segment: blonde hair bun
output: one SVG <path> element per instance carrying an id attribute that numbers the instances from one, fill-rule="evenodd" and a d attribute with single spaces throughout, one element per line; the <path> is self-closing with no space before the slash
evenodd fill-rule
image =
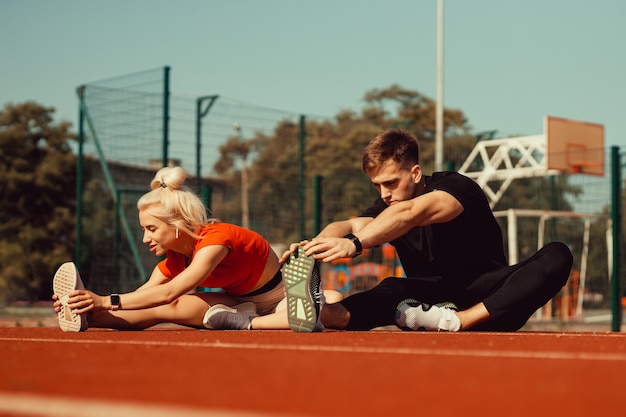
<path id="1" fill-rule="evenodd" d="M 143 195 L 137 202 L 138 211 L 146 211 L 151 215 L 162 220 L 173 228 L 196 238 L 201 238 L 197 234 L 205 224 L 217 223 L 217 219 L 209 218 L 209 213 L 202 200 L 193 193 L 184 183 L 187 178 L 187 173 L 180 167 L 164 167 L 157 172 L 150 185 L 151 191 Z"/>
<path id="2" fill-rule="evenodd" d="M 165 167 L 160 169 L 156 174 L 150 185 L 152 191 L 160 187 L 165 188 L 172 190 L 178 190 L 183 188 L 182 186 L 187 178 L 187 174 L 182 167 Z"/>

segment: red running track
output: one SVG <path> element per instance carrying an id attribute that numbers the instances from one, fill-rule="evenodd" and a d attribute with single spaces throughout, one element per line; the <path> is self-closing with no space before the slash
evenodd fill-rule
<path id="1" fill-rule="evenodd" d="M 259 416 L 422 416 L 545 416 L 558 417 L 591 416 L 604 412 L 625 416 L 626 335 L 619 333 L 436 333 L 395 331 L 299 333 L 288 331 L 217 331 L 162 328 L 138 332 L 122 332 L 92 329 L 83 333 L 64 333 L 56 328 L 0 328 L 0 416 L 97 416 L 132 417 Z"/>

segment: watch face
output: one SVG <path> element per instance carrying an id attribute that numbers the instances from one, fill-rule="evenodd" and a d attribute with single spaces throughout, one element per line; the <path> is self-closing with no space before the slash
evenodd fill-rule
<path id="1" fill-rule="evenodd" d="M 114 305 L 119 305 L 120 303 L 120 299 L 119 295 L 115 294 L 114 294 L 110 296 L 111 302 L 111 304 Z"/>

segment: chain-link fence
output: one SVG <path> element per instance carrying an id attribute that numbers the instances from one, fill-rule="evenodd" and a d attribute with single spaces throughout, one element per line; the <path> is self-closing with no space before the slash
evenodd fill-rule
<path id="1" fill-rule="evenodd" d="M 79 90 L 84 117 L 84 162 L 80 168 L 82 177 L 79 254 L 81 273 L 96 292 L 129 291 L 144 282 L 157 261 L 143 245 L 137 220 L 136 201 L 146 191 L 155 172 L 164 164 L 180 164 L 191 176 L 189 186 L 196 186 L 217 218 L 227 222 L 248 226 L 265 236 L 279 254 L 290 243 L 312 235 L 329 222 L 360 214 L 377 197 L 376 192 L 360 169 L 362 146 L 379 131 L 389 126 L 355 125 L 348 128 L 339 120 L 265 108 L 214 94 L 195 97 L 176 96 L 169 93 L 169 69 L 158 69 L 81 86 Z M 576 259 L 568 286 L 535 319 L 584 320 L 604 320 L 611 311 L 613 259 L 624 259 L 623 253 L 614 253 L 612 215 L 614 200 L 610 152 L 606 152 L 606 174 L 602 177 L 579 174 L 528 177 L 514 180 L 493 208 L 503 230 L 505 247 L 511 261 L 520 261 L 530 256 L 545 242 L 559 240 L 569 245 Z M 387 276 L 403 276 L 393 247 L 384 245 L 367 251 L 360 257 L 321 266 L 325 285 L 349 294 L 369 288 Z M 449 138 L 444 148 L 450 169 L 458 169 L 473 144 Z M 222 148 L 231 140 L 259 145 L 246 158 Z M 422 165 L 427 176 L 432 170 L 430 144 L 425 142 Z M 248 186 L 248 207 L 244 207 L 241 191 Z M 249 169 L 249 181 L 244 185 L 241 173 Z M 625 178 L 623 159 L 620 163 L 621 178 Z M 623 208 L 623 192 L 618 196 Z"/>

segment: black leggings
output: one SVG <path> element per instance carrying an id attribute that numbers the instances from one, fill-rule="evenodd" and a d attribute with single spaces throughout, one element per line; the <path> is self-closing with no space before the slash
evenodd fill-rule
<path id="1" fill-rule="evenodd" d="M 351 318 L 346 330 L 367 330 L 377 327 L 395 324 L 395 313 L 397 305 L 404 299 L 411 298 L 428 303 L 453 301 L 462 311 L 482 301 L 491 315 L 491 320 L 470 329 L 478 331 L 515 331 L 520 329 L 537 309 L 544 305 L 557 294 L 567 281 L 571 270 L 573 259 L 571 252 L 565 244 L 552 241 L 528 259 L 518 264 L 494 270 L 478 276 L 469 284 L 460 286 L 449 280 L 425 277 L 417 278 L 387 278 L 372 289 L 352 295 L 340 302 L 350 313 Z"/>

